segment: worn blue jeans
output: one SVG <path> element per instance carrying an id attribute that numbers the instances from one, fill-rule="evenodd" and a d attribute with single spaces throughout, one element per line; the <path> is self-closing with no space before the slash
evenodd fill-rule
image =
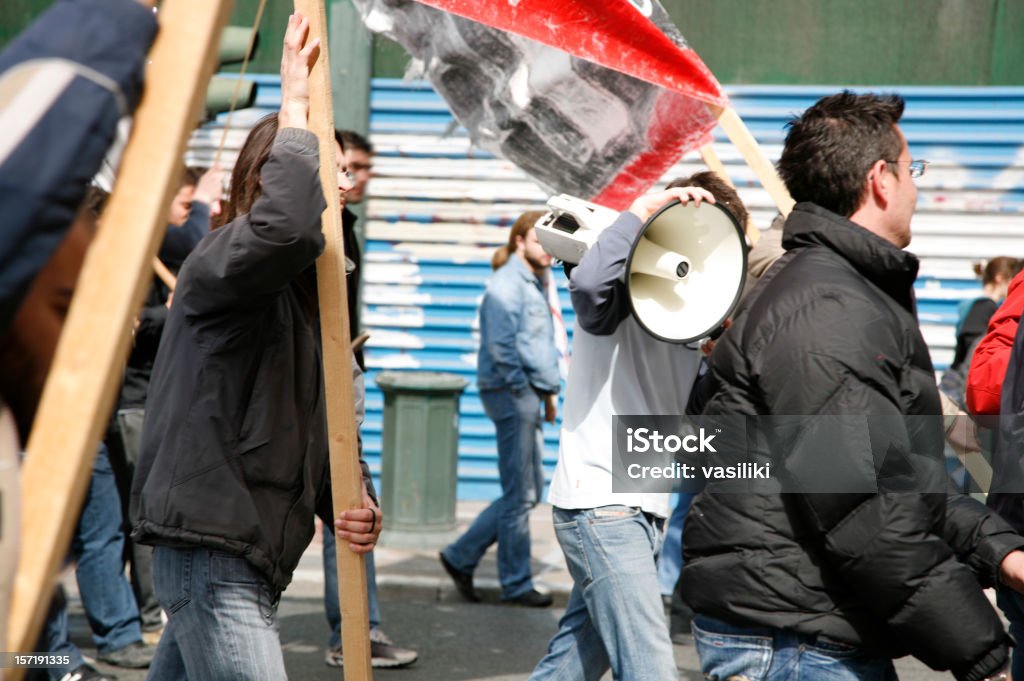
<path id="1" fill-rule="evenodd" d="M 130 584 L 124 575 L 123 555 L 125 538 L 122 529 L 122 506 L 106 445 L 101 442 L 94 463 L 87 495 L 72 541 L 71 551 L 77 562 L 75 572 L 82 604 L 98 650 L 102 654 L 142 640 L 139 610 Z"/>
<path id="2" fill-rule="evenodd" d="M 708 681 L 726 681 L 733 678 L 744 678 L 750 681 L 897 681 L 897 675 L 890 659 L 869 656 L 850 646 L 821 637 L 768 628 L 741 628 L 698 614 L 693 623 L 693 635 L 701 663 L 701 670 Z"/>
<path id="3" fill-rule="evenodd" d="M 561 681 L 597 681 L 611 667 L 614 679 L 625 681 L 667 681 L 678 677 L 658 586 L 656 561 L 662 540 L 662 521 L 624 505 L 582 510 L 553 509 L 554 527 L 574 584 L 566 610 L 559 623 L 559 630 L 550 643 L 546 656 L 539 663 L 529 679 Z"/>
<path id="4" fill-rule="evenodd" d="M 543 490 L 544 478 L 542 463 L 543 448 L 540 397 L 530 388 L 517 397 L 505 389 L 480 391 L 480 398 L 486 413 L 496 426 L 500 477 L 503 494 L 484 510 L 461 537 L 442 551 L 445 559 L 460 572 L 472 573 L 487 550 L 493 543 L 498 542 L 498 569 L 503 599 L 514 598 L 533 590 L 530 555 L 529 511 L 537 505 Z"/>
<path id="5" fill-rule="evenodd" d="M 132 590 L 123 572 L 123 554 L 124 540 L 120 500 L 106 446 L 101 442 L 92 470 L 88 492 L 72 539 L 71 558 L 77 560 L 76 575 L 81 600 L 95 645 L 101 654 L 116 650 L 142 639 L 138 607 Z M 49 653 L 69 655 L 72 663 L 65 668 L 50 670 L 51 678 L 56 679 L 83 663 L 81 652 L 70 640 L 65 596 L 59 588 L 49 610 L 40 641 Z"/>
<path id="6" fill-rule="evenodd" d="M 157 597 L 169 618 L 150 668 L 146 681 L 234 681 L 241 678 L 250 681 L 280 681 L 287 678 L 280 644 L 277 615 L 279 593 L 243 558 L 202 548 L 176 548 L 156 546 L 153 556 L 154 587 Z"/>
<path id="7" fill-rule="evenodd" d="M 661 595 L 671 596 L 674 591 L 680 575 L 683 563 L 682 552 L 682 537 L 687 513 L 697 493 L 687 492 L 681 492 L 678 496 L 678 501 L 666 525 L 664 542 L 658 564 L 658 576 Z"/>
<path id="8" fill-rule="evenodd" d="M 336 539 L 331 527 L 325 525 L 323 535 L 324 603 L 326 617 L 331 630 L 328 647 L 337 649 L 341 644 L 341 620 L 337 571 Z M 371 630 L 380 627 L 381 619 L 376 581 L 374 555 L 372 551 L 365 556 L 366 565 L 369 624 Z"/>
<path id="9" fill-rule="evenodd" d="M 1015 679 L 1024 679 L 1024 598 L 1021 594 L 1004 587 L 997 590 L 997 604 L 1009 622 L 1009 633 L 1016 643 L 1012 651 L 1011 666 L 1011 676 Z"/>

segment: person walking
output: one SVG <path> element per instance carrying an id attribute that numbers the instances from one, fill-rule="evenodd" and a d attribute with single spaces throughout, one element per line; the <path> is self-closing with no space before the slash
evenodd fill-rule
<path id="1" fill-rule="evenodd" d="M 534 225 L 545 213 L 538 211 L 521 214 L 511 229 L 508 243 L 497 251 L 491 265 L 496 271 L 488 283 L 480 308 L 480 343 L 477 384 L 486 414 L 495 423 L 502 494 L 479 515 L 464 534 L 440 553 L 440 560 L 462 596 L 470 601 L 480 601 L 473 585 L 473 572 L 490 545 L 498 543 L 498 567 L 503 603 L 533 607 L 549 607 L 552 597 L 534 589 L 530 564 L 529 511 L 538 504 L 544 489 L 542 416 L 549 424 L 556 421 L 556 398 L 560 385 L 557 349 L 554 342 L 552 315 L 543 285 L 552 259 L 539 244 Z"/>

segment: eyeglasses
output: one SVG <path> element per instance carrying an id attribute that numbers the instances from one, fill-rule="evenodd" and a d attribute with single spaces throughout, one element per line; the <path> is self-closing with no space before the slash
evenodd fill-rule
<path id="1" fill-rule="evenodd" d="M 927 160 L 913 160 L 909 161 L 891 160 L 886 160 L 886 163 L 898 164 L 903 163 L 907 163 L 909 166 L 910 177 L 915 179 L 924 175 L 929 163 Z"/>
<path id="2" fill-rule="evenodd" d="M 354 173 L 350 170 L 346 170 L 339 173 L 344 177 L 350 182 L 354 183 L 356 180 Z"/>

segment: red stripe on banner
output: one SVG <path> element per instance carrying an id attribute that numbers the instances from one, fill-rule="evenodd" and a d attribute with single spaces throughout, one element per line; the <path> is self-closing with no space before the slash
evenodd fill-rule
<path id="1" fill-rule="evenodd" d="M 693 50 L 676 44 L 649 19 L 643 8 L 648 2 L 628 0 L 418 0 L 423 3 L 493 27 L 512 32 L 560 49 L 573 55 L 720 107 L 727 107 L 727 98 L 714 76 Z"/>
<path id="2" fill-rule="evenodd" d="M 591 200 L 596 203 L 618 210 L 625 210 L 639 196 L 667 173 L 685 151 L 701 146 L 705 141 L 709 141 L 710 133 L 717 121 L 702 102 L 666 90 L 659 95 L 647 134 L 648 149 L 637 156 L 626 166 Z"/>

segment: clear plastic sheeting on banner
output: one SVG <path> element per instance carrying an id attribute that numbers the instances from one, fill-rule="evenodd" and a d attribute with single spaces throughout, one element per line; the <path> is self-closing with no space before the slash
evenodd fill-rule
<path id="1" fill-rule="evenodd" d="M 623 31 L 604 34 L 608 22 L 568 21 L 545 33 L 535 17 L 500 16 L 498 7 L 480 17 L 508 29 L 495 28 L 410 0 L 355 0 L 369 29 L 397 41 L 410 53 L 477 146 L 499 155 L 523 169 L 550 194 L 567 193 L 617 209 L 625 208 L 670 169 L 684 152 L 704 143 L 716 121 L 706 105 L 727 102 L 717 82 L 687 45 L 660 5 L 652 1 L 650 16 L 631 8 L 628 15 L 636 24 L 636 31 L 647 31 L 661 38 L 648 55 L 629 45 L 638 57 L 629 67 L 635 74 L 665 72 L 667 63 L 682 63 L 683 76 L 673 75 L 671 90 L 571 54 L 591 54 L 596 59 L 619 53 L 610 45 Z M 558 6 L 577 3 L 547 4 L 547 22 L 555 22 Z M 526 33 L 559 44 L 556 48 L 517 34 Z M 604 43 L 602 55 L 594 53 Z"/>

